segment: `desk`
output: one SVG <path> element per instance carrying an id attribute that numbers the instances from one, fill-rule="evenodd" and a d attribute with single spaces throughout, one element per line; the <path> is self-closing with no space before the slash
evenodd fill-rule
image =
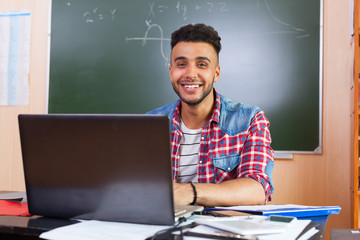
<path id="1" fill-rule="evenodd" d="M 356 240 L 360 239 L 360 230 L 358 229 L 331 229 L 331 240 Z"/>
<path id="2" fill-rule="evenodd" d="M 72 224 L 78 221 L 71 220 L 52 218 L 48 218 L 37 216 L 28 217 L 10 216 L 0 216 L 0 239 L 28 239 L 32 240 L 35 239 L 39 239 L 39 235 L 44 232 L 55 228 Z M 319 224 L 319 233 L 312 237 L 311 240 L 321 240 L 323 237 L 327 216 L 322 218 L 317 219 Z M 163 239 L 172 239 L 167 237 Z"/>
<path id="3" fill-rule="evenodd" d="M 22 239 L 26 240 L 39 239 L 39 235 L 44 232 L 55 228 L 72 224 L 78 221 L 71 220 L 51 218 L 47 218 L 38 216 L 27 217 L 13 216 L 0 216 L 0 239 Z"/>

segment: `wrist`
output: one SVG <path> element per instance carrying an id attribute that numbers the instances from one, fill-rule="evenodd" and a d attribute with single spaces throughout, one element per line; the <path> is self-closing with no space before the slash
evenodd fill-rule
<path id="1" fill-rule="evenodd" d="M 192 186 L 193 194 L 193 201 L 189 204 L 192 205 L 196 205 L 198 196 L 196 186 L 191 182 L 190 181 L 191 188 Z"/>

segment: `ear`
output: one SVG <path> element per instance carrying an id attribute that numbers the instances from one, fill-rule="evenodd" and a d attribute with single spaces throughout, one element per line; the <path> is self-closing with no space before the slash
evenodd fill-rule
<path id="1" fill-rule="evenodd" d="M 215 70 L 214 81 L 215 82 L 217 82 L 219 80 L 220 76 L 220 67 L 218 64 Z"/>
<path id="2" fill-rule="evenodd" d="M 169 75 L 171 79 L 172 73 L 172 67 L 170 63 L 169 68 Z"/>

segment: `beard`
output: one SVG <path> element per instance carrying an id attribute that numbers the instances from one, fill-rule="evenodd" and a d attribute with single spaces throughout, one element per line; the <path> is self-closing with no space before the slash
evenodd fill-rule
<path id="1" fill-rule="evenodd" d="M 180 93 L 178 88 L 173 83 L 172 85 L 175 92 L 182 101 L 187 104 L 191 106 L 195 106 L 201 103 L 211 92 L 212 91 L 215 77 L 214 77 L 212 81 L 203 91 L 200 97 L 196 99 L 192 100 L 188 100 L 183 97 Z M 198 80 L 187 80 L 181 82 L 192 83 L 202 83 L 202 81 Z"/>

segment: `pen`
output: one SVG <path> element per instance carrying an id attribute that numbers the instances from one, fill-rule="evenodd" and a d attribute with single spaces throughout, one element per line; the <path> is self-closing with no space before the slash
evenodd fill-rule
<path id="1" fill-rule="evenodd" d="M 229 217 L 229 215 L 227 215 L 215 212 L 210 211 L 206 211 L 204 210 L 200 212 L 194 212 L 195 215 L 210 215 L 216 217 Z"/>

